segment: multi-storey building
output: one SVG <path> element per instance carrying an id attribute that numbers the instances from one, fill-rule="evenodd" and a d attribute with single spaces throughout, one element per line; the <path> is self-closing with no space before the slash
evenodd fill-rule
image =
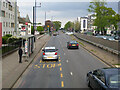
<path id="1" fill-rule="evenodd" d="M 19 21 L 18 23 L 18 18 L 17 14 L 19 13 L 18 7 L 15 1 L 16 0 L 1 0 L 1 15 L 2 29 L 2 36 L 7 35 L 5 34 L 9 34 L 16 35 L 16 34 L 18 31 Z"/>

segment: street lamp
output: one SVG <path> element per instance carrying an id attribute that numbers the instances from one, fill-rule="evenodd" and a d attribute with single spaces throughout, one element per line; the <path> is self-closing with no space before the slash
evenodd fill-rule
<path id="1" fill-rule="evenodd" d="M 40 6 L 37 6 L 36 4 L 37 4 L 36 0 L 35 1 L 35 7 L 34 5 L 33 8 L 33 36 L 35 31 L 36 31 L 36 8 L 39 7 L 41 7 L 41 3 L 40 2 Z M 34 29 L 35 29 L 35 30 L 34 31 Z"/>

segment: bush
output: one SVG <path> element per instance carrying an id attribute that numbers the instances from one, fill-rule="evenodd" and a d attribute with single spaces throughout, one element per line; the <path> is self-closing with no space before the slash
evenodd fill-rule
<path id="1" fill-rule="evenodd" d="M 2 38 L 2 44 L 7 44 L 7 39 L 10 37 L 4 36 Z"/>
<path id="2" fill-rule="evenodd" d="M 12 35 L 11 34 L 7 34 L 4 36 L 8 37 L 12 37 Z"/>
<path id="3" fill-rule="evenodd" d="M 13 38 L 8 38 L 7 43 L 11 43 L 20 39 L 16 38 L 12 37 Z"/>

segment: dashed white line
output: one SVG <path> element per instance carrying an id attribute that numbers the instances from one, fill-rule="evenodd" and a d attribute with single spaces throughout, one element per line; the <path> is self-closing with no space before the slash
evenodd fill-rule
<path id="1" fill-rule="evenodd" d="M 68 60 L 65 61 L 68 63 Z"/>
<path id="2" fill-rule="evenodd" d="M 73 76 L 73 74 L 74 73 L 70 72 L 71 76 Z"/>

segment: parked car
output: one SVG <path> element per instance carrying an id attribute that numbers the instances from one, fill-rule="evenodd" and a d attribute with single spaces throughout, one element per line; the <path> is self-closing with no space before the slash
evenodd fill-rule
<path id="1" fill-rule="evenodd" d="M 43 53 L 42 58 L 43 61 L 48 60 L 54 60 L 58 61 L 58 57 L 57 50 L 59 50 L 54 47 L 44 47 L 46 48 L 42 49 Z"/>
<path id="2" fill-rule="evenodd" d="M 88 87 L 90 87 L 96 90 L 120 90 L 120 68 L 101 68 L 103 69 L 99 69 L 92 71 L 88 72 L 86 78 L 87 83 Z"/>
<path id="3" fill-rule="evenodd" d="M 54 31 L 53 36 L 57 36 L 57 33 L 55 32 Z"/>
<path id="4" fill-rule="evenodd" d="M 67 32 L 64 34 L 68 35 L 72 35 L 74 33 L 72 32 Z"/>
<path id="5" fill-rule="evenodd" d="M 114 41 L 116 39 L 112 36 L 108 36 L 107 40 Z"/>
<path id="6" fill-rule="evenodd" d="M 77 41 L 70 41 L 68 42 L 67 43 L 67 47 L 68 49 L 73 48 L 79 49 L 79 43 L 78 45 Z"/>

